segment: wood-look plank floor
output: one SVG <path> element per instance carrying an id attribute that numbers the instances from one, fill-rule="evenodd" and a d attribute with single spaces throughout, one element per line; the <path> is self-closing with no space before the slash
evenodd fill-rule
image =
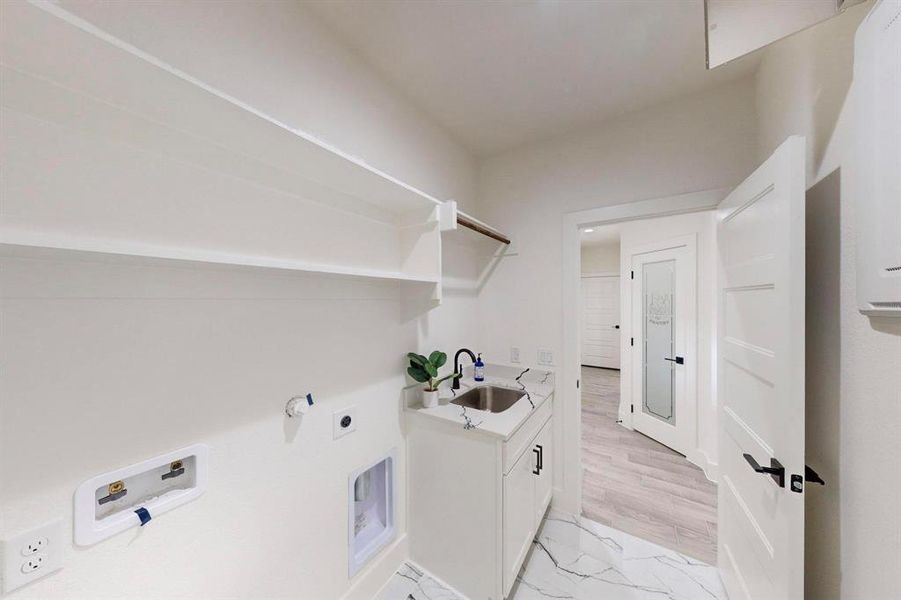
<path id="1" fill-rule="evenodd" d="M 716 561 L 716 486 L 707 479 L 702 470 L 689 462 L 680 454 L 639 433 L 616 424 L 620 393 L 620 371 L 582 366 L 583 515 L 591 519 L 715 565 Z"/>

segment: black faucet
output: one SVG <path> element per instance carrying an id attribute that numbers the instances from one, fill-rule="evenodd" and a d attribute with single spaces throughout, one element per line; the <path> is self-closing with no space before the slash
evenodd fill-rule
<path id="1" fill-rule="evenodd" d="M 474 364 L 476 360 L 476 356 L 470 349 L 462 348 L 457 351 L 454 357 L 454 371 L 457 375 L 453 378 L 451 386 L 453 390 L 460 389 L 460 379 L 462 376 L 462 372 L 459 367 L 459 358 L 462 353 L 468 354 Z"/>

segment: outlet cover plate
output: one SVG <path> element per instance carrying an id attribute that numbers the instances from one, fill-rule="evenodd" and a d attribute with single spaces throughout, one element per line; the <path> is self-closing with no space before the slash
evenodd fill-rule
<path id="1" fill-rule="evenodd" d="M 510 362 L 516 364 L 520 364 L 520 348 L 515 346 L 510 346 Z"/>
<path id="2" fill-rule="evenodd" d="M 0 541 L 0 552 L 2 552 L 2 593 L 6 594 L 22 586 L 44 577 L 62 568 L 63 550 L 64 543 L 70 540 L 64 540 L 63 519 L 57 519 L 42 526 L 22 533 L 16 536 Z M 38 569 L 25 574 L 22 569 L 24 564 L 37 557 L 43 558 L 43 565 Z M 26 554 L 25 548 L 39 540 L 42 548 L 39 552 Z"/>
<path id="3" fill-rule="evenodd" d="M 554 364 L 553 353 L 551 350 L 544 348 L 538 348 L 538 363 L 542 365 L 547 365 L 551 366 Z"/>

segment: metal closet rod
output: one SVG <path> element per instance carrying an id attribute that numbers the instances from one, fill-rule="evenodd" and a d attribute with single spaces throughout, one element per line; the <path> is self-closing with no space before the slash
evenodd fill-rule
<path id="1" fill-rule="evenodd" d="M 457 223 L 462 226 L 468 228 L 481 234 L 496 240 L 504 244 L 509 245 L 512 241 L 502 234 L 458 212 L 457 217 Z"/>

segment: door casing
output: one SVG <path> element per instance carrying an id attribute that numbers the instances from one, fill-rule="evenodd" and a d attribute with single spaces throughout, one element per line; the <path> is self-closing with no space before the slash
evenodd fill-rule
<path id="1" fill-rule="evenodd" d="M 573 514 L 580 514 L 582 501 L 581 436 L 582 432 L 580 374 L 581 342 L 579 300 L 581 273 L 581 229 L 635 220 L 701 212 L 715 209 L 732 188 L 717 188 L 671 196 L 607 206 L 564 214 L 562 219 L 563 257 L 562 273 L 563 325 L 563 349 L 561 375 L 556 381 L 554 412 L 554 438 L 556 442 L 554 507 Z"/>

